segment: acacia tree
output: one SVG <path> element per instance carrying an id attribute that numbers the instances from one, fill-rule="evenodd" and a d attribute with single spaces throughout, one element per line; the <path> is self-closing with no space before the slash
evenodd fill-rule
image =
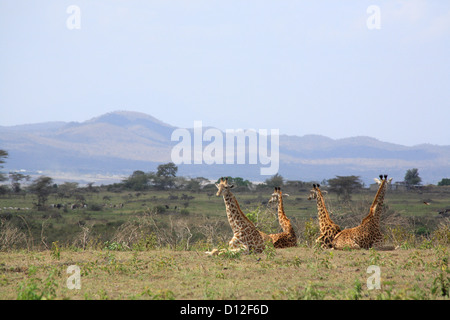
<path id="1" fill-rule="evenodd" d="M 415 185 L 420 184 L 422 180 L 419 174 L 418 168 L 408 169 L 405 175 L 404 180 L 406 184 L 407 187 L 410 188 Z"/>
<path id="2" fill-rule="evenodd" d="M 11 186 L 14 193 L 20 193 L 22 190 L 20 181 L 23 180 L 29 181 L 30 180 L 30 176 L 15 172 L 10 172 L 9 174 L 9 178 L 11 182 Z"/>
<path id="3" fill-rule="evenodd" d="M 49 177 L 45 176 L 41 176 L 33 181 L 33 183 L 29 186 L 29 190 L 37 196 L 37 200 L 38 200 L 36 205 L 39 211 L 40 210 L 44 210 L 46 201 L 53 190 L 53 179 Z"/>
<path id="4" fill-rule="evenodd" d="M 152 176 L 155 187 L 159 189 L 163 189 L 172 188 L 175 184 L 175 179 L 178 168 L 173 162 L 168 162 L 170 163 L 160 165 L 157 167 L 157 171 L 155 175 L 153 177 Z"/>
<path id="5" fill-rule="evenodd" d="M 337 193 L 338 199 L 345 202 L 351 200 L 351 193 L 356 190 L 362 188 L 363 184 L 359 176 L 336 176 L 336 178 L 330 179 L 328 180 L 329 190 Z"/>

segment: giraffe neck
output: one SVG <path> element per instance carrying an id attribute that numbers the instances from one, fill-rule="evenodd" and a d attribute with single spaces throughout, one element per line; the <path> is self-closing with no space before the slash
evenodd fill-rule
<path id="1" fill-rule="evenodd" d="M 387 187 L 387 183 L 384 183 L 383 187 L 380 191 L 380 193 L 377 200 L 378 200 L 376 206 L 372 215 L 372 219 L 373 219 L 375 223 L 379 224 L 380 219 L 383 207 L 383 204 L 386 191 Z"/>
<path id="2" fill-rule="evenodd" d="M 317 203 L 318 215 L 320 227 L 321 229 L 325 226 L 331 223 L 331 218 L 330 220 L 329 214 L 326 208 L 323 196 L 320 190 L 317 190 Z"/>
<path id="3" fill-rule="evenodd" d="M 281 193 L 279 194 L 278 209 L 278 217 L 279 223 L 284 232 L 290 232 L 290 234 L 293 230 L 292 226 L 290 222 L 290 221 L 285 214 L 284 210 L 283 199 Z"/>
<path id="4" fill-rule="evenodd" d="M 370 211 L 368 215 L 363 219 L 362 223 L 366 223 L 371 222 L 377 224 L 379 224 L 380 217 L 384 200 L 385 193 L 387 188 L 387 185 L 386 180 L 383 180 L 380 185 L 377 192 L 372 204 L 370 208 Z"/>
<path id="5" fill-rule="evenodd" d="M 255 228 L 253 224 L 245 215 L 242 211 L 234 195 L 229 191 L 225 193 L 224 192 L 223 196 L 226 208 L 227 217 L 230 225 L 234 233 L 235 233 L 250 226 L 251 227 Z"/>

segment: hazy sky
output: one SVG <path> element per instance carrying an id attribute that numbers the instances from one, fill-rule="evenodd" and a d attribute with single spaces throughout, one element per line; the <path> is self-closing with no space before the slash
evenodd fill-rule
<path id="1" fill-rule="evenodd" d="M 281 134 L 299 135 L 320 134 L 336 139 L 354 136 L 371 136 L 384 141 L 409 145 L 424 143 L 450 145 L 450 1 L 379 1 L 347 0 L 343 1 L 229 0 L 138 1 L 128 0 L 56 0 L 48 1 L 0 0 L 0 126 L 49 121 L 84 121 L 110 111 L 129 110 L 146 113 L 175 126 L 192 127 L 195 120 L 201 120 L 205 126 L 215 126 L 221 129 L 251 128 L 256 129 L 279 129 Z M 372 4 L 378 7 L 380 13 L 368 9 Z M 71 9 L 72 4 L 79 8 L 81 15 Z"/>

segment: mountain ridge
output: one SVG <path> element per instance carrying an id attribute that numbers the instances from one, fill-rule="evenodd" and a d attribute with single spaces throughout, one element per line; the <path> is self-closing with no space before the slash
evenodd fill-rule
<path id="1" fill-rule="evenodd" d="M 9 156 L 3 168 L 9 171 L 21 170 L 53 172 L 57 171 L 88 172 L 102 174 L 130 174 L 135 170 L 154 171 L 158 164 L 169 162 L 172 148 L 178 141 L 171 141 L 171 134 L 177 127 L 163 122 L 145 113 L 126 111 L 113 111 L 82 122 L 50 122 L 0 127 L 0 148 L 9 152 Z M 319 181 L 339 175 L 360 175 L 364 181 L 370 181 L 380 173 L 388 173 L 398 181 L 402 180 L 407 169 L 417 167 L 424 183 L 438 183 L 450 170 L 450 146 L 427 144 L 408 146 L 382 141 L 372 137 L 364 136 L 335 139 L 315 134 L 301 136 L 280 134 L 279 138 L 280 164 L 279 174 L 290 180 Z M 180 164 L 179 175 L 198 176 L 213 178 L 223 175 L 241 176 L 247 179 L 262 180 L 268 178 L 259 174 L 260 165 L 194 165 Z M 210 142 L 203 142 L 203 147 L 207 146 Z"/>

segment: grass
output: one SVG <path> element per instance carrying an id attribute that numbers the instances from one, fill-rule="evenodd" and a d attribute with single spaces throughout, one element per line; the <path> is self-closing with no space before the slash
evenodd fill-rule
<path id="1" fill-rule="evenodd" d="M 269 299 L 338 299 L 342 300 L 389 299 L 449 299 L 450 275 L 448 265 L 448 248 L 379 251 L 371 250 L 338 251 L 299 247 L 275 250 L 272 254 L 207 256 L 202 251 L 177 251 L 166 249 L 139 251 L 88 250 L 84 251 L 60 250 L 58 258 L 50 251 L 0 253 L 0 299 L 63 299 L 88 300 L 117 299 L 124 300 L 147 299 L 254 299 L 258 300 Z M 70 264 L 80 267 L 81 289 L 68 289 L 67 280 L 71 275 L 66 272 Z M 380 269 L 380 289 L 369 290 L 366 283 L 372 273 L 367 273 L 368 266 L 377 264 Z"/>
<path id="2" fill-rule="evenodd" d="M 225 247 L 231 235 L 222 199 L 202 193 L 184 191 L 132 192 L 114 192 L 84 193 L 89 208 L 75 210 L 49 209 L 45 211 L 2 209 L 6 207 L 32 208 L 33 196 L 3 196 L 0 201 L 0 299 L 71 299 L 82 300 L 118 299 L 125 300 L 148 299 L 284 299 L 346 299 L 354 300 L 377 299 L 449 299 L 450 275 L 448 265 L 450 244 L 448 224 L 438 228 L 444 220 L 436 212 L 450 205 L 449 190 L 428 189 L 421 192 L 391 192 L 386 197 L 386 214 L 400 220 L 385 220 L 386 241 L 400 249 L 394 251 L 356 250 L 336 251 L 313 247 L 318 229 L 316 203 L 307 199 L 308 191 L 288 191 L 292 195 L 285 200 L 286 213 L 293 223 L 299 238 L 299 248 L 278 249 L 268 246 L 263 254 L 256 255 L 226 254 L 210 258 L 203 253 L 215 247 Z M 351 224 L 360 221 L 356 213 L 368 203 L 373 195 L 369 192 L 353 194 L 353 203 L 345 205 L 338 203 L 333 195 L 328 195 L 326 200 L 335 222 Z M 261 204 L 271 196 L 267 193 L 235 192 L 244 213 L 272 215 L 271 211 Z M 73 265 L 80 267 L 81 289 L 69 290 L 67 268 Z M 380 289 L 368 290 L 367 280 L 372 274 L 366 270 L 371 264 L 380 267 Z M 74 203 L 75 199 L 57 199 L 50 196 L 48 203 Z M 160 214 L 148 214 L 156 209 L 161 210 Z M 343 220 L 352 215 L 357 218 Z M 431 205 L 422 204 L 424 199 Z M 113 206 L 122 203 L 123 207 Z"/>

